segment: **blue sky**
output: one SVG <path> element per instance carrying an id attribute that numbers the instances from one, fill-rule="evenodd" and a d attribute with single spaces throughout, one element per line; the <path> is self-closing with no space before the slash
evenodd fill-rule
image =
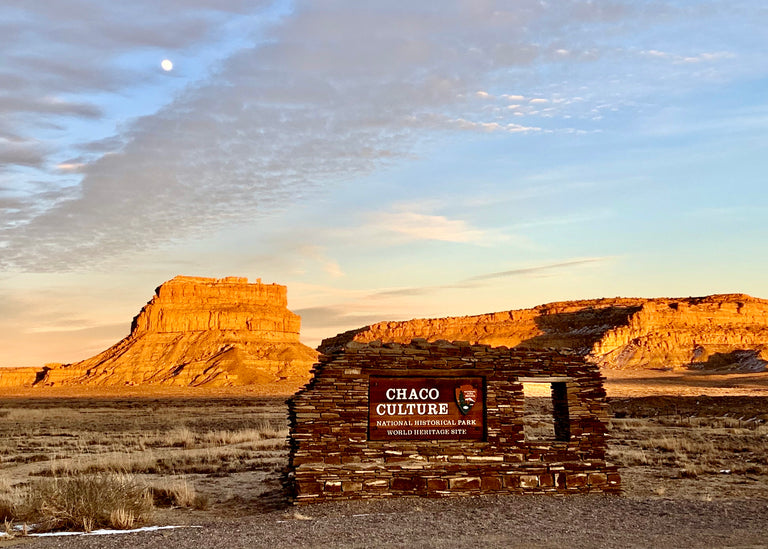
<path id="1" fill-rule="evenodd" d="M 87 0 L 35 3 L 10 0 L 0 10 L 0 365 L 30 365 L 87 358 L 127 334 L 131 320 L 159 284 L 176 275 L 257 277 L 289 286 L 289 307 L 303 316 L 303 340 L 313 346 L 322 338 L 378 320 L 472 314 L 525 307 L 556 300 L 620 296 L 682 296 L 740 292 L 768 298 L 765 249 L 768 104 L 768 8 L 754 1 L 448 1 L 439 3 L 340 1 L 299 2 L 173 0 L 119 4 Z M 159 67 L 164 58 L 174 62 L 172 72 Z"/>

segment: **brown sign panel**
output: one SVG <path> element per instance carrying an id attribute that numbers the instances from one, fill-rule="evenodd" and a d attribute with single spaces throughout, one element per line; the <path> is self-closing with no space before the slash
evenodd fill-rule
<path id="1" fill-rule="evenodd" d="M 371 376 L 369 384 L 369 440 L 483 440 L 485 435 L 485 414 L 484 379 L 479 377 L 385 377 Z"/>

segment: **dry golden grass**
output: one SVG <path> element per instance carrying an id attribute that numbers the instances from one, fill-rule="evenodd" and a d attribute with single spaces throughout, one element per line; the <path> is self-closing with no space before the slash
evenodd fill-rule
<path id="1" fill-rule="evenodd" d="M 0 399 L 0 525 L 4 516 L 20 521 L 19 493 L 44 492 L 39 483 L 57 482 L 61 485 L 81 479 L 109 476 L 128 476 L 147 489 L 158 506 L 202 510 L 215 506 L 242 505 L 250 500 L 242 495 L 244 485 L 257 494 L 274 488 L 287 457 L 287 413 L 282 399 L 245 398 L 209 399 L 87 399 Z M 109 516 L 112 526 L 136 524 L 141 514 L 118 507 Z"/>
<path id="2" fill-rule="evenodd" d="M 265 405 L 261 399 L 254 402 L 249 401 L 197 407 L 194 402 L 118 401 L 111 407 L 85 400 L 72 402 L 73 408 L 55 407 L 48 401 L 31 402 L 17 401 L 19 405 L 5 410 L 8 421 L 0 422 L 0 452 L 4 468 L 14 465 L 42 463 L 42 467 L 34 468 L 34 474 L 67 474 L 73 471 L 161 472 L 192 467 L 198 464 L 208 467 L 261 459 L 264 453 L 283 448 L 288 431 L 284 409 Z"/>
<path id="3" fill-rule="evenodd" d="M 30 490 L 45 493 L 44 483 L 64 483 L 75 479 L 128 476 L 152 495 L 160 521 L 179 521 L 166 513 L 193 513 L 218 514 L 249 513 L 283 504 L 280 479 L 287 462 L 287 410 L 282 398 L 240 397 L 218 398 L 95 398 L 79 399 L 0 399 L 0 530 L 4 519 L 20 520 L 19 503 Z M 608 460 L 620 465 L 626 497 L 652 497 L 706 499 L 729 497 L 768 497 L 768 398 L 739 398 L 659 397 L 612 399 L 609 408 L 611 422 Z M 104 519 L 114 526 L 136 524 L 142 514 L 118 506 Z M 545 409 L 534 408 L 529 427 L 552 429 Z"/>
<path id="4" fill-rule="evenodd" d="M 768 399 L 743 397 L 717 398 L 690 397 L 631 399 L 613 400 L 611 407 L 614 416 L 611 420 L 609 432 L 611 436 L 608 459 L 621 467 L 626 491 L 632 494 L 709 499 L 717 497 L 768 497 Z"/>
<path id="5" fill-rule="evenodd" d="M 98 528 L 128 529 L 143 523 L 152 515 L 153 503 L 149 490 L 129 475 L 100 474 L 65 478 L 38 479 L 18 491 L 11 499 L 5 500 L 0 506 L 4 511 L 3 522 L 15 521 L 35 525 L 35 531 L 81 530 L 88 532 Z"/>
<path id="6" fill-rule="evenodd" d="M 183 477 L 177 478 L 164 479 L 156 483 L 151 487 L 151 491 L 155 504 L 160 506 L 175 507 L 194 509 L 206 509 L 209 504 L 208 497 L 198 494 L 193 484 Z"/>
<path id="7" fill-rule="evenodd" d="M 555 437 L 554 418 L 554 413 L 551 396 L 547 391 L 551 391 L 549 384 L 537 383 L 524 384 L 525 403 L 523 419 L 524 436 L 527 441 L 540 441 L 553 440 Z M 543 392 L 542 388 L 548 390 Z"/>

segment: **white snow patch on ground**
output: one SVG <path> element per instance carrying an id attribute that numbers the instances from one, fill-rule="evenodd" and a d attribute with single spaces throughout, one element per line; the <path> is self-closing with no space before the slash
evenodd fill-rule
<path id="1" fill-rule="evenodd" d="M 121 530 L 101 529 L 88 532 L 57 532 L 35 533 L 28 533 L 27 536 L 34 537 L 72 536 L 75 535 L 85 536 L 104 535 L 122 534 L 163 530 L 181 528 L 202 528 L 202 526 L 150 526 L 127 530 Z M 0 532 L 0 538 L 9 536 L 4 532 Z M 22 526 L 16 526 L 15 529 L 21 532 Z"/>

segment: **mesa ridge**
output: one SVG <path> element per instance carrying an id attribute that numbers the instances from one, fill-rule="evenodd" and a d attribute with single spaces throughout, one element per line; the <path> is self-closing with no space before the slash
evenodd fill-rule
<path id="1" fill-rule="evenodd" d="M 318 349 L 322 354 L 328 354 L 352 341 L 364 343 L 378 340 L 406 344 L 416 337 L 434 341 L 441 339 L 510 347 L 572 349 L 605 369 L 657 369 L 672 370 L 691 369 L 722 372 L 762 372 L 768 364 L 768 301 L 743 294 L 719 294 L 702 297 L 674 298 L 609 298 L 549 303 L 529 309 L 513 310 L 470 316 L 418 319 L 396 322 L 382 322 L 340 334 L 324 340 Z"/>
<path id="2" fill-rule="evenodd" d="M 264 384 L 298 387 L 308 379 L 310 369 L 318 353 L 299 342 L 300 316 L 287 309 L 287 288 L 277 284 L 248 283 L 248 278 L 230 277 L 217 279 L 197 277 L 178 276 L 156 288 L 155 294 L 132 321 L 130 334 L 115 345 L 91 358 L 73 364 L 45 366 L 41 369 L 0 369 L 0 386 L 25 384 L 44 387 L 61 386 L 101 386 L 105 387 L 155 385 L 182 387 L 227 387 Z"/>
<path id="3" fill-rule="evenodd" d="M 248 283 L 247 277 L 208 278 L 179 276 L 158 286 L 153 297 L 133 319 L 130 335 L 96 356 L 73 364 L 47 364 L 42 367 L 0 368 L 0 387 L 128 387 L 132 386 L 179 387 L 237 387 L 261 385 L 278 394 L 289 394 L 306 382 L 319 353 L 299 342 L 300 317 L 287 309 L 287 288 L 278 284 Z M 660 370 L 690 370 L 719 373 L 748 373 L 765 371 L 768 364 L 768 300 L 736 293 L 684 298 L 609 298 L 555 302 L 529 308 L 469 316 L 387 321 L 348 331 L 322 341 L 317 350 L 326 355 L 353 342 L 381 341 L 408 344 L 413 339 L 464 341 L 494 346 L 571 349 L 602 369 Z"/>

